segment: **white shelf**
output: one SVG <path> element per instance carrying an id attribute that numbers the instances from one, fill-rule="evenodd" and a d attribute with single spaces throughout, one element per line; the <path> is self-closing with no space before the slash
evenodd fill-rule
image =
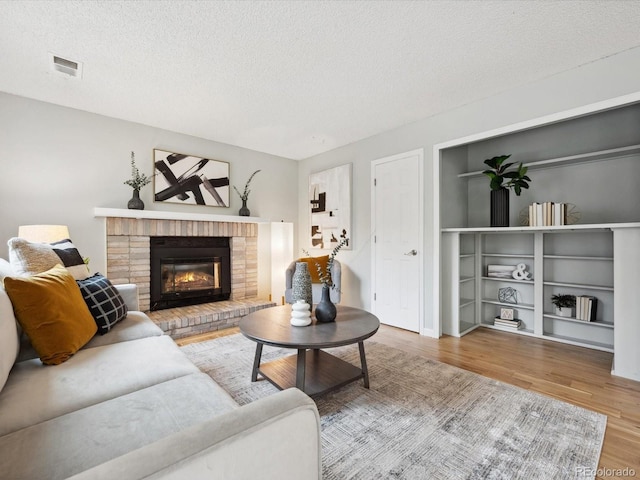
<path id="1" fill-rule="evenodd" d="M 545 260 L 568 260 L 591 261 L 613 261 L 613 257 L 607 257 L 585 256 L 561 255 L 544 255 Z"/>
<path id="2" fill-rule="evenodd" d="M 267 223 L 271 221 L 265 218 L 229 215 L 180 212 L 175 212 L 150 210 L 119 209 L 115 208 L 94 207 L 94 217 L 121 218 L 146 219 L 176 220 L 199 221 L 229 222 L 232 223 Z"/>
<path id="3" fill-rule="evenodd" d="M 459 281 L 460 284 L 468 282 L 475 280 L 475 277 L 461 277 Z"/>
<path id="4" fill-rule="evenodd" d="M 473 330 L 474 330 L 480 326 L 481 325 L 469 322 L 461 321 L 460 324 L 460 336 L 461 336 L 468 333 Z"/>
<path id="5" fill-rule="evenodd" d="M 460 298 L 460 300 L 459 307 L 462 308 L 467 306 L 472 305 L 475 303 L 475 299 L 464 298 Z"/>
<path id="6" fill-rule="evenodd" d="M 571 322 L 589 326 L 599 327 L 613 329 L 615 324 L 612 323 L 600 321 L 589 322 L 570 317 L 563 317 L 548 313 L 545 313 L 544 316 L 546 318 L 563 321 Z"/>
<path id="7" fill-rule="evenodd" d="M 496 326 L 492 324 L 482 323 L 481 326 L 485 328 L 511 333 L 517 334 L 521 335 L 534 336 L 534 332 L 532 330 L 524 329 L 513 329 L 508 327 L 504 327 Z"/>
<path id="8" fill-rule="evenodd" d="M 553 334 L 543 333 L 542 338 L 545 338 L 559 342 L 577 346 L 580 346 L 613 353 L 614 352 L 613 345 L 603 343 L 599 342 L 582 340 L 577 340 L 574 338 Z"/>
<path id="9" fill-rule="evenodd" d="M 460 257 L 460 259 L 469 258 L 474 258 L 475 256 L 475 254 L 461 254 Z"/>
<path id="10" fill-rule="evenodd" d="M 483 253 L 482 256 L 485 257 L 506 258 L 526 258 L 530 259 L 534 258 L 534 255 L 530 254 L 503 254 L 487 253 Z"/>
<path id="11" fill-rule="evenodd" d="M 485 299 L 481 299 L 482 303 L 490 304 L 507 307 L 509 308 L 520 309 L 534 310 L 534 305 L 532 304 L 522 304 L 520 303 L 516 304 L 501 302 L 495 300 Z"/>
<path id="12" fill-rule="evenodd" d="M 504 227 L 482 227 L 444 228 L 440 232 L 457 233 L 522 233 L 541 232 L 570 231 L 577 230 L 581 231 L 588 230 L 598 231 L 599 230 L 609 230 L 635 228 L 640 228 L 640 222 L 632 222 L 630 223 L 613 223 L 591 224 L 580 224 L 557 226 L 534 226 Z"/>
<path id="13" fill-rule="evenodd" d="M 518 280 L 511 278 L 512 279 L 507 278 L 491 277 L 482 276 L 482 280 L 484 280 L 502 282 L 516 283 L 521 284 L 528 284 L 533 285 L 535 281 L 531 280 Z"/>
<path id="14" fill-rule="evenodd" d="M 555 286 L 569 288 L 594 290 L 607 291 L 613 292 L 614 288 L 613 287 L 598 285 L 583 284 L 579 284 L 559 282 L 553 282 L 548 281 L 544 282 L 544 286 Z"/>
<path id="15" fill-rule="evenodd" d="M 607 160 L 640 153 L 640 145 L 632 145 L 628 146 L 568 156 L 536 161 L 522 164 L 530 170 L 553 167 L 562 166 L 601 160 Z M 480 170 L 458 174 L 459 178 L 480 176 L 484 170 Z"/>

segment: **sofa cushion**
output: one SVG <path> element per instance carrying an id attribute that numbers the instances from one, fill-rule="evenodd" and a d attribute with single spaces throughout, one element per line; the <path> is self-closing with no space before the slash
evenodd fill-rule
<path id="1" fill-rule="evenodd" d="M 15 364 L 0 395 L 0 436 L 47 420 L 163 382 L 199 371 L 178 348 L 170 337 L 163 335 L 98 347 L 82 349 L 66 362 L 54 368 L 44 366 L 37 360 L 29 360 Z"/>
<path id="2" fill-rule="evenodd" d="M 114 326 L 107 334 L 95 336 L 84 348 L 90 348 L 122 342 L 135 340 L 149 337 L 165 335 L 164 333 L 145 313 L 137 311 L 129 311 L 125 319 Z"/>
<path id="3" fill-rule="evenodd" d="M 8 277 L 4 278 L 4 286 L 11 300 L 16 317 L 44 364 L 57 365 L 66 361 L 91 339 L 97 331 L 97 327 L 83 299 L 75 280 L 63 266 L 58 265 L 48 271 L 28 277 L 19 278 Z"/>
<path id="4" fill-rule="evenodd" d="M 63 264 L 76 280 L 83 280 L 89 277 L 90 273 L 88 267 L 85 263 L 76 246 L 72 243 L 70 239 L 65 239 L 60 241 L 51 243 L 50 245 Z"/>
<path id="5" fill-rule="evenodd" d="M 19 344 L 19 336 L 11 302 L 7 294 L 4 289 L 0 286 L 0 390 L 1 392 L 18 354 Z"/>
<path id="6" fill-rule="evenodd" d="M 25 479 L 63 479 L 100 464 L 218 415 L 235 409 L 237 405 L 224 390 L 203 373 L 195 373 L 165 382 L 31 426 L 0 438 L 0 462 L 3 466 L 3 474 L 6 478 Z"/>
<path id="7" fill-rule="evenodd" d="M 94 275 L 83 280 L 76 280 L 85 302 L 97 325 L 98 329 L 98 333 L 102 335 L 110 331 L 115 324 L 125 318 L 127 314 L 127 307 L 123 299 L 118 291 L 111 283 L 108 279 L 99 273 L 94 274 Z"/>
<path id="8" fill-rule="evenodd" d="M 94 336 L 83 348 L 84 349 L 113 344 L 126 341 L 130 341 L 155 336 L 160 336 L 165 334 L 144 312 L 134 311 L 129 311 L 126 318 L 122 321 L 117 323 L 107 334 Z M 23 335 L 20 344 L 20 349 L 17 360 L 19 362 L 39 357 L 26 335 Z"/>
<path id="9" fill-rule="evenodd" d="M 44 272 L 61 263 L 60 259 L 49 244 L 41 243 L 33 243 L 21 238 L 15 237 L 9 240 L 7 244 L 9 249 L 9 260 L 12 268 L 16 275 L 21 276 L 27 276 Z"/>

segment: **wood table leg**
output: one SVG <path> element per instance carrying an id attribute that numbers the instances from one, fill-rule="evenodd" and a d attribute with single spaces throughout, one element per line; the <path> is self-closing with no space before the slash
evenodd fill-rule
<path id="1" fill-rule="evenodd" d="M 252 383 L 257 381 L 258 371 L 260 364 L 261 357 L 263 346 L 263 344 L 258 342 L 256 347 L 256 351 L 254 359 L 253 367 L 252 372 L 251 379 Z"/>
<path id="2" fill-rule="evenodd" d="M 368 370 L 366 362 L 365 351 L 363 341 L 359 342 L 358 343 L 362 370 L 364 375 L 364 386 L 365 388 L 369 388 L 369 377 Z"/>
<path id="3" fill-rule="evenodd" d="M 304 392 L 305 381 L 306 357 L 306 349 L 299 349 L 297 354 L 296 377 L 296 387 Z"/>

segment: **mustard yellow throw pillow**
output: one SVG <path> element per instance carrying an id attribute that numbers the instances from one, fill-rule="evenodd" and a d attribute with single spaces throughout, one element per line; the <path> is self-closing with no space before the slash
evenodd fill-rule
<path id="1" fill-rule="evenodd" d="M 28 277 L 13 278 L 8 276 L 4 280 L 4 287 L 12 302 L 16 318 L 30 339 L 42 362 L 47 365 L 55 365 L 65 362 L 92 338 L 96 334 L 97 326 L 84 300 L 74 277 L 61 265 L 57 265 L 48 271 Z"/>
<path id="2" fill-rule="evenodd" d="M 321 283 L 321 282 L 316 263 L 320 265 L 323 273 L 327 271 L 326 270 L 329 258 L 329 254 L 325 256 L 317 257 L 310 257 L 300 258 L 297 262 L 304 262 L 308 264 L 308 269 L 310 273 L 312 283 Z"/>

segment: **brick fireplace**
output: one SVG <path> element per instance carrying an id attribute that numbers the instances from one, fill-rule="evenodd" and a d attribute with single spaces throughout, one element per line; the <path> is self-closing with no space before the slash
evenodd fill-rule
<path id="1" fill-rule="evenodd" d="M 189 237 L 228 237 L 231 254 L 231 301 L 254 299 L 258 293 L 258 263 L 257 224 L 253 223 L 198 220 L 162 219 L 154 218 L 130 218 L 105 215 L 100 216 L 106 216 L 107 276 L 114 284 L 133 283 L 139 287 L 140 309 L 146 312 L 150 307 L 150 238 L 174 236 Z M 158 212 L 148 212 L 152 215 Z"/>

